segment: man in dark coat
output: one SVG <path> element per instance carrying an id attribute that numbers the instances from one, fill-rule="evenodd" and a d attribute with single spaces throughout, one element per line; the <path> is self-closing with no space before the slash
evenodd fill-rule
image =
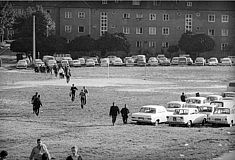
<path id="1" fill-rule="evenodd" d="M 115 106 L 113 101 L 113 105 L 110 107 L 110 111 L 109 116 L 112 116 L 112 121 L 113 127 L 115 122 L 116 122 L 116 118 L 117 116 L 120 112 L 119 108 L 117 107 L 119 106 Z"/>
<path id="2" fill-rule="evenodd" d="M 125 103 L 124 109 L 123 107 L 121 110 L 121 114 L 123 119 L 123 123 L 126 124 L 127 124 L 128 115 L 129 113 L 129 108 L 128 110 Z"/>
<path id="3" fill-rule="evenodd" d="M 185 102 L 186 98 L 185 93 L 184 95 L 184 91 L 181 96 L 182 97 L 180 97 L 182 102 Z"/>
<path id="4" fill-rule="evenodd" d="M 31 101 L 31 104 L 33 104 L 33 113 L 35 113 L 35 103 L 34 102 L 38 95 L 38 92 L 36 92 L 34 96 L 33 94 Z"/>
<path id="5" fill-rule="evenodd" d="M 34 103 L 35 109 L 35 113 L 38 117 L 39 113 L 39 110 L 42 105 L 40 98 L 40 95 L 38 95 L 36 99 L 35 97 Z"/>

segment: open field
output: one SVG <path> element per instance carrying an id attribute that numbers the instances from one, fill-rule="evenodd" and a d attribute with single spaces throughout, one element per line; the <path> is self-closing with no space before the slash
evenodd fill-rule
<path id="1" fill-rule="evenodd" d="M 194 95 L 197 91 L 202 95 L 214 93 L 219 94 L 226 89 L 227 82 L 235 78 L 234 72 L 235 67 L 224 67 L 220 66 L 214 67 L 198 67 L 194 66 L 182 67 L 177 66 L 163 67 L 158 67 L 129 67 L 110 67 L 110 75 L 107 79 L 107 68 L 98 67 L 92 68 L 72 68 L 72 77 L 71 81 L 68 85 L 64 79 L 59 79 L 50 74 L 35 73 L 31 70 L 7 70 L 1 67 L 0 71 L 0 150 L 4 149 L 9 152 L 9 159 L 17 159 L 21 160 L 28 159 L 32 148 L 36 145 L 36 139 L 41 138 L 48 148 L 52 156 L 62 160 L 70 153 L 71 146 L 75 144 L 79 146 L 79 153 L 86 159 L 170 159 L 212 159 L 232 150 L 235 150 L 235 127 L 224 127 L 196 126 L 192 128 L 180 127 L 170 127 L 164 123 L 159 126 L 143 125 L 136 125 L 129 122 L 126 126 L 122 124 L 121 116 L 118 116 L 115 127 L 111 125 L 111 119 L 108 115 L 110 107 L 114 101 L 121 109 L 126 103 L 131 113 L 138 111 L 140 106 L 150 104 L 159 104 L 163 105 L 172 100 L 180 100 L 181 93 L 185 92 L 187 96 Z M 83 86 L 87 86 L 89 92 L 88 103 L 83 110 L 80 108 L 78 98 L 72 103 L 69 97 L 69 89 L 73 82 L 79 89 Z M 40 115 L 41 116 L 37 117 L 32 113 L 32 107 L 30 103 L 31 97 L 37 91 L 40 93 L 43 104 Z"/>

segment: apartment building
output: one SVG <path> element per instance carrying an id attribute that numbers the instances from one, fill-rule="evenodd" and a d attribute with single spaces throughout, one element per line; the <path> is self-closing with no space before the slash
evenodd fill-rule
<path id="1" fill-rule="evenodd" d="M 193 34 L 202 33 L 209 35 L 214 39 L 216 45 L 214 50 L 209 53 L 205 53 L 205 57 L 213 56 L 220 57 L 235 53 L 234 51 L 235 33 L 233 26 L 235 21 L 235 11 L 234 6 L 235 2 L 229 1 L 226 2 L 222 1 L 187 1 L 183 0 L 167 1 L 152 0 L 148 1 L 134 0 L 130 1 L 118 0 L 99 0 L 95 1 L 68 1 L 50 2 L 30 2 L 31 5 L 40 3 L 43 7 L 49 11 L 56 23 L 56 34 L 65 37 L 69 41 L 74 39 L 75 37 L 89 34 L 92 37 L 96 39 L 106 32 L 112 33 L 121 32 L 125 34 L 131 45 L 131 52 L 134 53 L 146 51 L 156 53 L 160 53 L 162 49 L 166 49 L 172 45 L 177 45 L 181 35 L 187 31 L 191 31 Z M 227 48 L 231 48 L 228 52 Z"/>

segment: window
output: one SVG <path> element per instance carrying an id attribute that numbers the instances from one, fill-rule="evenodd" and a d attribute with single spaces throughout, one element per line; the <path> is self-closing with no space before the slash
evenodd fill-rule
<path id="1" fill-rule="evenodd" d="M 72 30 L 72 26 L 68 25 L 65 25 L 65 32 L 70 33 Z"/>
<path id="2" fill-rule="evenodd" d="M 149 35 L 156 35 L 156 27 L 149 27 Z"/>
<path id="3" fill-rule="evenodd" d="M 137 27 L 136 30 L 136 34 L 143 34 L 143 28 L 141 27 Z"/>
<path id="4" fill-rule="evenodd" d="M 209 14 L 208 17 L 208 22 L 215 22 L 215 15 L 213 14 Z"/>
<path id="5" fill-rule="evenodd" d="M 208 35 L 210 36 L 214 36 L 215 34 L 215 30 L 213 29 L 208 29 Z"/>
<path id="6" fill-rule="evenodd" d="M 149 20 L 156 20 L 156 14 L 150 13 L 149 16 Z"/>
<path id="7" fill-rule="evenodd" d="M 192 7 L 192 2 L 187 2 L 186 5 L 188 7 Z"/>
<path id="8" fill-rule="evenodd" d="M 221 31 L 221 35 L 224 36 L 228 36 L 228 29 L 222 29 Z"/>
<path id="9" fill-rule="evenodd" d="M 223 24 L 225 22 L 229 22 L 229 15 L 222 15 L 221 17 Z"/>
<path id="10" fill-rule="evenodd" d="M 169 19 L 169 14 L 163 14 L 163 21 L 168 21 Z"/>
<path id="11" fill-rule="evenodd" d="M 167 27 L 163 27 L 162 30 L 162 35 L 169 35 L 169 28 Z"/>
<path id="12" fill-rule="evenodd" d="M 168 48 L 169 47 L 169 43 L 167 42 L 162 42 L 162 47 L 164 48 Z"/>
<path id="13" fill-rule="evenodd" d="M 78 32 L 80 33 L 84 33 L 85 31 L 85 27 L 83 26 L 78 26 Z"/>
<path id="14" fill-rule="evenodd" d="M 160 4 L 160 0 L 153 0 L 153 5 L 155 6 L 159 6 Z"/>
<path id="15" fill-rule="evenodd" d="M 66 11 L 65 14 L 65 18 L 72 18 L 72 12 Z"/>
<path id="16" fill-rule="evenodd" d="M 132 5 L 140 5 L 140 0 L 133 0 L 132 3 Z"/>
<path id="17" fill-rule="evenodd" d="M 85 12 L 78 12 L 78 18 L 83 19 L 85 18 Z"/>
<path id="18" fill-rule="evenodd" d="M 192 14 L 186 14 L 185 17 L 185 32 L 189 31 L 192 32 Z"/>
<path id="19" fill-rule="evenodd" d="M 102 0 L 102 4 L 107 4 L 107 0 Z"/>
<path id="20" fill-rule="evenodd" d="M 143 18 L 143 14 L 141 13 L 137 13 L 136 16 L 137 19 L 139 19 Z"/>
<path id="21" fill-rule="evenodd" d="M 126 34 L 130 34 L 130 28 L 128 27 L 123 27 L 123 33 Z"/>
<path id="22" fill-rule="evenodd" d="M 124 19 L 130 19 L 130 13 L 124 13 L 123 16 Z"/>
<path id="23" fill-rule="evenodd" d="M 156 42 L 154 41 L 149 41 L 149 47 L 154 47 L 152 48 L 156 47 Z"/>
<path id="24" fill-rule="evenodd" d="M 221 43 L 221 49 L 222 51 L 227 49 L 228 45 L 228 43 Z"/>
<path id="25" fill-rule="evenodd" d="M 142 42 L 140 41 L 136 41 L 136 47 L 140 48 L 141 46 L 142 48 Z"/>
<path id="26" fill-rule="evenodd" d="M 100 15 L 100 36 L 101 36 L 106 32 L 108 31 L 108 20 L 107 13 L 105 12 L 101 12 Z"/>

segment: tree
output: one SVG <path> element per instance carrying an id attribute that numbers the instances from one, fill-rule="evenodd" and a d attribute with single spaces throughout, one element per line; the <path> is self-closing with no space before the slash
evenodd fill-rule
<path id="1" fill-rule="evenodd" d="M 207 35 L 205 34 L 193 34 L 189 32 L 184 34 L 183 33 L 178 43 L 179 48 L 183 51 L 187 52 L 188 53 L 200 53 L 212 50 L 213 48 L 214 50 L 215 43 L 213 39 Z"/>
<path id="2" fill-rule="evenodd" d="M 175 52 L 176 54 L 179 50 L 179 47 L 176 45 L 171 45 L 173 46 L 169 46 L 169 49 L 168 47 L 167 52 L 171 53 L 170 54 L 170 57 L 175 56 L 176 56 Z"/>

